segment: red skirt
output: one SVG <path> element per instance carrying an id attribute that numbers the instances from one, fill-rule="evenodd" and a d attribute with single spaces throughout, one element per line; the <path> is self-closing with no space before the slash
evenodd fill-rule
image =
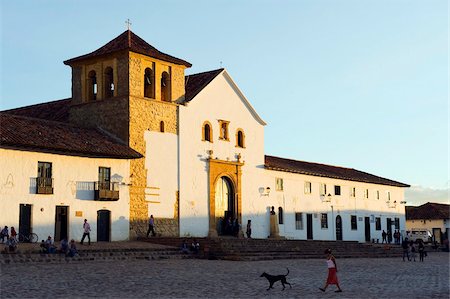
<path id="1" fill-rule="evenodd" d="M 338 281 L 336 272 L 336 268 L 328 268 L 329 272 L 328 270 L 327 284 L 338 284 Z"/>

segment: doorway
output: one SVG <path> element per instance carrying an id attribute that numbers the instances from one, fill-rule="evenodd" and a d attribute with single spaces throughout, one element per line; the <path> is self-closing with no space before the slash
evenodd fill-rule
<path id="1" fill-rule="evenodd" d="M 232 234 L 231 228 L 229 225 L 229 220 L 233 221 L 234 219 L 238 217 L 237 209 L 237 205 L 235 201 L 234 190 L 233 185 L 230 179 L 226 176 L 222 176 L 217 180 L 215 187 L 215 207 L 216 223 L 222 223 L 222 227 L 218 228 L 219 229 L 218 234 Z M 223 222 L 218 221 L 218 217 L 223 217 Z"/>
<path id="2" fill-rule="evenodd" d="M 19 234 L 21 234 L 25 236 L 27 236 L 32 232 L 31 229 L 31 221 L 32 205 L 26 204 L 20 204 L 19 219 Z"/>
<path id="3" fill-rule="evenodd" d="M 340 215 L 337 215 L 336 220 L 336 240 L 343 240 L 342 229 L 342 220 Z"/>
<path id="4" fill-rule="evenodd" d="M 365 217 L 365 240 L 366 242 L 370 242 L 371 238 L 370 227 L 370 217 Z"/>
<path id="5" fill-rule="evenodd" d="M 307 214 L 307 238 L 308 240 L 312 240 L 313 238 L 313 221 L 313 215 L 311 214 Z"/>
<path id="6" fill-rule="evenodd" d="M 55 231 L 54 240 L 56 241 L 60 241 L 64 239 L 68 240 L 68 206 L 56 206 L 55 221 Z"/>
<path id="7" fill-rule="evenodd" d="M 97 241 L 104 241 L 109 242 L 110 240 L 110 213 L 112 213 L 108 210 L 100 210 L 98 211 L 97 212 Z"/>

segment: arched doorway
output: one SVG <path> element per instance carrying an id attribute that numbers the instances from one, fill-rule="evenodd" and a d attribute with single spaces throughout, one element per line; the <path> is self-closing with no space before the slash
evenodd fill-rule
<path id="1" fill-rule="evenodd" d="M 97 241 L 104 241 L 109 242 L 110 240 L 110 216 L 111 212 L 108 210 L 98 210 L 97 213 Z"/>
<path id="2" fill-rule="evenodd" d="M 219 234 L 226 234 L 225 227 L 228 219 L 232 220 L 237 217 L 237 212 L 235 200 L 235 194 L 233 184 L 230 178 L 223 176 L 216 181 L 215 187 L 215 211 L 216 223 L 222 222 L 222 226 L 217 228 Z M 218 221 L 221 216 L 224 221 Z"/>
<path id="3" fill-rule="evenodd" d="M 340 215 L 337 215 L 336 218 L 336 240 L 341 240 L 343 239 L 342 232 L 342 220 Z"/>

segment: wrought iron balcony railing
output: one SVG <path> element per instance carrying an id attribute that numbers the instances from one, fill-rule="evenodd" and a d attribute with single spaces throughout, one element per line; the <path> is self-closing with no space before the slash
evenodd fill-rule
<path id="1" fill-rule="evenodd" d="M 112 182 L 96 181 L 98 182 L 94 182 L 95 200 L 102 201 L 115 201 L 119 200 L 119 187 L 117 182 Z"/>
<path id="2" fill-rule="evenodd" d="M 37 177 L 36 180 L 36 194 L 53 194 L 53 178 L 39 177 Z"/>

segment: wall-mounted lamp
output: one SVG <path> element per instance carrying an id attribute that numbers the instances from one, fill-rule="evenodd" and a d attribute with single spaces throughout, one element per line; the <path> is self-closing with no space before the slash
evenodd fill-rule
<path id="1" fill-rule="evenodd" d="M 260 189 L 259 187 L 259 191 L 261 195 L 262 196 L 269 196 L 269 195 L 271 188 L 269 187 L 261 187 Z"/>
<path id="2" fill-rule="evenodd" d="M 332 196 L 330 193 L 327 195 L 322 195 L 320 196 L 323 203 L 324 202 L 331 202 Z"/>

